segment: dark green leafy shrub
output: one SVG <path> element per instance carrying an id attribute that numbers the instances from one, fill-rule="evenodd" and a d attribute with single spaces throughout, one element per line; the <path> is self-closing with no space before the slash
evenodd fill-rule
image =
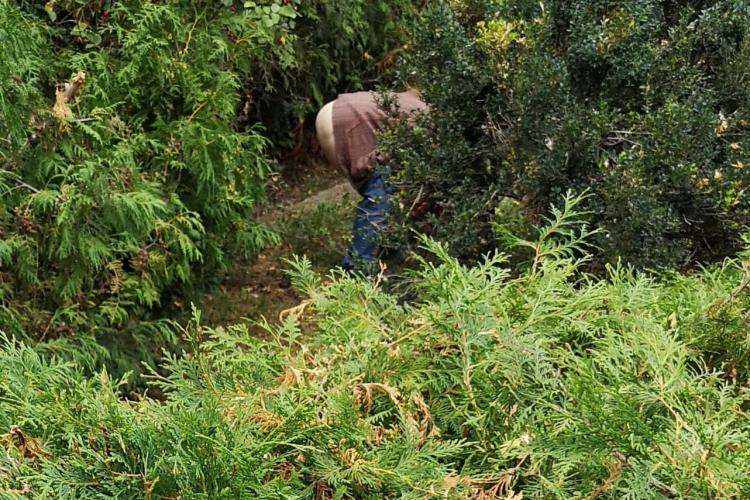
<path id="1" fill-rule="evenodd" d="M 743 82 L 750 70 L 750 11 L 746 3 L 732 0 L 706 2 L 516 1 L 435 3 L 417 30 L 413 53 L 404 59 L 403 73 L 420 81 L 434 117 L 419 135 L 406 131 L 386 133 L 383 142 L 396 164 L 403 167 L 404 208 L 409 208 L 418 196 L 442 203 L 444 212 L 435 234 L 461 256 L 477 256 L 493 246 L 493 210 L 502 196 L 519 200 L 532 221 L 570 188 L 579 193 L 589 188 L 593 195 L 587 202 L 596 227 L 608 229 L 596 239 L 598 269 L 621 258 L 640 267 L 682 266 L 730 255 L 740 247 L 740 235 L 750 223 L 748 155 L 750 92 Z"/>
<path id="2" fill-rule="evenodd" d="M 413 277 L 419 300 L 406 306 L 371 283 L 338 276 L 324 283 L 304 260 L 296 261 L 291 278 L 310 297 L 278 326 L 268 326 L 269 340 L 254 339 L 243 326 L 214 330 L 201 327 L 198 316 L 187 330 L 192 352 L 182 357 L 168 356 L 164 372 L 148 378 L 167 395 L 166 401 L 123 402 L 117 397 L 117 383 L 104 373 L 87 379 L 78 367 L 5 339 L 0 354 L 0 428 L 6 429 L 0 486 L 5 491 L 26 491 L 39 498 L 162 497 L 217 498 L 521 498 L 710 498 L 744 498 L 750 495 L 750 421 L 747 383 L 750 372 L 750 347 L 747 342 L 748 262 L 732 261 L 689 277 L 647 277 L 623 268 L 610 268 L 606 281 L 580 273 L 580 261 L 565 256 L 580 253 L 581 224 L 571 217 L 581 200 L 567 198 L 568 207 L 526 244 L 543 249 L 531 270 L 513 279 L 499 254 L 474 267 L 463 267 L 441 244 L 425 242 L 436 263 L 423 265 Z M 314 335 L 302 335 L 302 325 L 314 324 Z"/>

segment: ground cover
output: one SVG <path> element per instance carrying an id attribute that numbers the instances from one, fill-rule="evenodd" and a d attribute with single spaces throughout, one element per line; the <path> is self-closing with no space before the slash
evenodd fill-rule
<path id="1" fill-rule="evenodd" d="M 500 254 L 469 268 L 452 259 L 441 245 L 424 240 L 430 258 L 412 275 L 417 299 L 405 304 L 373 283 L 339 275 L 322 278 L 305 259 L 294 262 L 289 280 L 306 299 L 276 323 L 266 325 L 266 338 L 259 338 L 244 324 L 215 328 L 203 326 L 198 311 L 184 332 L 191 350 L 183 356 L 166 355 L 164 367 L 145 376 L 151 386 L 167 395 L 165 400 L 122 401 L 117 382 L 104 372 L 91 377 L 73 363 L 43 356 L 28 346 L 8 340 L 0 351 L 0 425 L 11 430 L 1 441 L 0 485 L 9 497 L 104 498 L 473 498 L 482 499 L 559 498 L 745 498 L 750 492 L 746 465 L 750 463 L 749 352 L 747 341 L 750 271 L 749 254 L 692 276 L 666 275 L 657 279 L 614 267 L 605 281 L 580 273 L 581 260 L 567 256 L 582 228 L 565 216 L 539 232 L 539 239 L 528 242 L 544 250 L 523 275 L 512 277 Z"/>
<path id="2" fill-rule="evenodd" d="M 264 248 L 252 262 L 237 261 L 210 292 L 195 298 L 195 304 L 202 311 L 204 324 L 214 326 L 231 324 L 246 318 L 260 318 L 277 319 L 280 313 L 299 304 L 303 297 L 292 287 L 284 271 L 288 266 L 287 260 L 296 255 L 306 255 L 316 271 L 324 274 L 338 265 L 351 237 L 351 226 L 357 195 L 339 171 L 323 163 L 313 151 L 302 159 L 291 162 L 275 175 L 269 186 L 269 200 L 258 207 L 258 220 L 267 224 L 280 235 L 280 243 Z"/>

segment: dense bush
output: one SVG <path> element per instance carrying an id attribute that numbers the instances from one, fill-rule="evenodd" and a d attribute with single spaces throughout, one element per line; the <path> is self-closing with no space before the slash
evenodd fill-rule
<path id="1" fill-rule="evenodd" d="M 589 187 L 594 195 L 589 201 L 595 226 L 609 229 L 598 237 L 598 268 L 621 257 L 641 267 L 676 266 L 728 256 L 739 247 L 740 235 L 750 222 L 749 170 L 750 134 L 750 91 L 746 83 L 750 71 L 750 7 L 743 1 L 556 1 L 506 0 L 435 2 L 415 31 L 414 52 L 404 59 L 405 78 L 417 78 L 433 108 L 433 119 L 422 132 L 388 133 L 383 141 L 396 163 L 404 166 L 404 208 L 409 209 L 417 197 L 442 203 L 444 210 L 436 235 L 460 255 L 475 256 L 494 246 L 494 211 L 503 196 L 519 200 L 532 220 L 570 189 L 580 192 Z"/>
<path id="2" fill-rule="evenodd" d="M 266 140 L 256 132 L 242 133 L 232 129 L 242 79 L 237 60 L 249 65 L 255 53 L 275 48 L 274 28 L 259 29 L 263 21 L 197 3 L 118 2 L 107 9 L 100 3 L 67 1 L 47 4 L 47 10 L 3 1 L 1 17 L 11 25 L 6 44 L 19 48 L 10 54 L 23 62 L 19 67 L 10 58 L 9 92 L 29 99 L 28 107 L 5 101 L 19 117 L 1 125 L 15 142 L 3 145 L 0 259 L 2 277 L 3 329 L 17 334 L 24 331 L 36 339 L 50 339 L 97 328 L 102 336 L 127 327 L 133 311 L 157 305 L 164 291 L 175 284 L 195 281 L 199 263 L 212 269 L 225 263 L 229 254 L 242 253 L 250 255 L 272 237 L 247 217 L 262 193 L 263 177 L 270 167 L 263 153 Z M 61 83 L 68 81 L 79 89 L 66 101 Z M 27 35 L 19 38 L 14 28 Z"/>
<path id="3" fill-rule="evenodd" d="M 749 261 L 732 261 L 690 277 L 647 278 L 624 268 L 610 268 L 607 281 L 579 274 L 581 262 L 565 256 L 580 252 L 581 226 L 574 221 L 575 200 L 569 200 L 569 208 L 527 244 L 540 250 L 528 273 L 513 279 L 498 255 L 473 268 L 461 266 L 440 244 L 427 243 L 436 263 L 425 263 L 413 278 L 420 300 L 407 306 L 372 284 L 340 276 L 325 284 L 298 260 L 291 280 L 310 297 L 278 326 L 269 328 L 269 341 L 251 337 L 243 326 L 211 331 L 196 321 L 188 328 L 192 351 L 182 358 L 169 357 L 164 373 L 151 376 L 152 385 L 166 392 L 167 401 L 122 402 L 116 384 L 105 372 L 87 379 L 77 367 L 6 339 L 0 354 L 0 427 L 10 431 L 3 439 L 0 485 L 6 492 L 56 498 L 437 498 L 620 498 L 746 498 L 750 493 L 750 421 L 747 386 L 750 364 L 747 328 Z M 302 325 L 313 324 L 314 336 L 301 331 Z"/>
<path id="4" fill-rule="evenodd" d="M 94 332 L 108 344 L 125 344 L 128 349 L 147 352 L 145 345 L 134 349 L 133 340 L 151 340 L 171 334 L 166 323 L 142 320 L 182 288 L 199 286 L 235 256 L 250 257 L 276 236 L 252 220 L 252 210 L 263 195 L 264 178 L 270 169 L 266 132 L 257 127 L 291 123 L 339 85 L 353 85 L 395 41 L 394 16 L 409 8 L 410 2 L 349 2 L 340 20 L 342 2 L 260 1 L 90 2 L 86 1 L 26 2 L 0 0 L 0 269 L 0 330 L 41 340 L 75 337 Z M 377 14 L 385 21 L 368 28 L 368 22 Z M 371 60 L 361 59 L 370 50 Z"/>
<path id="5" fill-rule="evenodd" d="M 260 120 L 266 125 L 268 134 L 277 146 L 296 141 L 299 147 L 302 132 L 309 131 L 312 120 L 307 120 L 308 127 L 304 127 L 307 118 L 318 111 L 323 104 L 341 92 L 368 89 L 387 78 L 387 71 L 408 41 L 406 27 L 419 13 L 420 0 L 296 0 L 290 3 L 299 11 L 292 30 L 281 39 L 293 50 L 294 58 L 269 58 L 257 69 L 258 73 L 249 81 L 245 90 L 251 97 L 252 104 L 247 115 L 251 120 Z"/>

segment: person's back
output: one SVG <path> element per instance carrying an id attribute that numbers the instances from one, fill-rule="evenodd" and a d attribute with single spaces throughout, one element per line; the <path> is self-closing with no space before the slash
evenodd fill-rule
<path id="1" fill-rule="evenodd" d="M 370 91 L 338 95 L 337 99 L 322 108 L 316 119 L 316 133 L 323 152 L 329 163 L 342 169 L 352 184 L 364 198 L 358 207 L 353 229 L 353 241 L 341 265 L 346 269 L 354 269 L 356 261 L 360 261 L 368 268 L 372 268 L 375 263 L 378 245 L 377 239 L 390 208 L 390 198 L 392 188 L 375 167 L 382 159 L 377 150 L 377 132 L 387 121 L 389 117 L 379 106 L 376 95 Z M 405 116 L 413 123 L 413 114 L 428 111 L 428 107 L 420 98 L 418 92 L 412 90 L 394 94 L 400 115 Z"/>
<path id="2" fill-rule="evenodd" d="M 389 118 L 378 104 L 376 94 L 372 92 L 357 92 L 339 95 L 337 99 L 326 105 L 320 112 L 316 121 L 317 138 L 329 163 L 342 168 L 355 186 L 360 185 L 372 170 L 378 159 L 376 133 Z M 427 106 L 420 98 L 417 90 L 408 91 L 394 94 L 400 114 L 410 116 L 417 112 L 427 112 Z"/>

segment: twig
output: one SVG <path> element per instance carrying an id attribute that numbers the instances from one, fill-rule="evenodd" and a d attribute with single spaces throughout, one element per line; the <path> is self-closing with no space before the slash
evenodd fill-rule
<path id="1" fill-rule="evenodd" d="M 478 211 L 476 211 L 470 220 L 472 221 L 478 217 L 482 211 L 483 211 L 488 208 L 499 193 L 499 189 L 495 189 L 491 195 Z"/>
<path id="2" fill-rule="evenodd" d="M 750 287 L 750 268 L 743 266 L 746 274 L 740 284 L 725 297 L 721 300 L 713 303 L 708 310 L 709 314 L 717 314 L 720 309 L 730 304 L 734 303 L 741 293 Z"/>
<path id="3" fill-rule="evenodd" d="M 391 348 L 418 333 L 426 328 L 430 324 L 426 323 L 417 328 L 410 331 L 401 337 L 389 343 L 387 347 Z"/>
<path id="4" fill-rule="evenodd" d="M 187 121 L 192 121 L 199 112 L 206 106 L 207 102 L 205 101 L 204 101 L 197 106 L 190 116 L 189 116 Z"/>
<path id="5" fill-rule="evenodd" d="M 382 282 L 383 282 L 387 268 L 387 265 L 383 262 L 378 260 L 378 264 L 380 268 L 380 270 L 378 274 L 375 282 L 374 287 L 375 288 L 379 287 Z"/>
<path id="6" fill-rule="evenodd" d="M 188 32 L 187 39 L 184 47 L 181 53 L 181 57 L 184 58 L 189 48 L 190 42 L 191 44 L 192 35 L 196 27 L 198 22 L 200 21 L 203 15 L 206 12 L 202 13 L 196 18 Z"/>
<path id="7" fill-rule="evenodd" d="M 638 142 L 619 135 L 607 138 L 606 146 L 612 147 L 622 143 L 625 143 L 642 148 L 644 146 Z"/>
<path id="8" fill-rule="evenodd" d="M 58 122 L 59 129 L 66 132 L 69 128 L 69 123 L 74 115 L 69 106 L 69 102 L 73 99 L 85 82 L 86 78 L 85 72 L 80 71 L 72 78 L 70 82 L 57 86 L 55 103 L 53 107 L 53 113 Z"/>
<path id="9" fill-rule="evenodd" d="M 20 187 L 26 188 L 27 189 L 35 194 L 40 192 L 41 191 L 37 188 L 26 183 L 20 179 L 18 178 L 14 178 L 15 183 Z"/>
<path id="10" fill-rule="evenodd" d="M 299 318 L 305 311 L 307 307 L 311 304 L 311 300 L 306 300 L 298 305 L 292 308 L 281 311 L 278 316 L 280 322 L 284 322 L 288 317 L 293 316 Z"/>
<path id="11" fill-rule="evenodd" d="M 421 200 L 422 196 L 423 196 L 424 186 L 421 186 L 416 197 L 409 210 L 408 215 L 411 215 L 417 205 Z"/>
<path id="12" fill-rule="evenodd" d="M 69 83 L 64 83 L 64 89 L 62 93 L 62 97 L 66 103 L 73 99 L 82 86 L 85 81 L 86 77 L 86 73 L 81 71 L 76 74 Z"/>

